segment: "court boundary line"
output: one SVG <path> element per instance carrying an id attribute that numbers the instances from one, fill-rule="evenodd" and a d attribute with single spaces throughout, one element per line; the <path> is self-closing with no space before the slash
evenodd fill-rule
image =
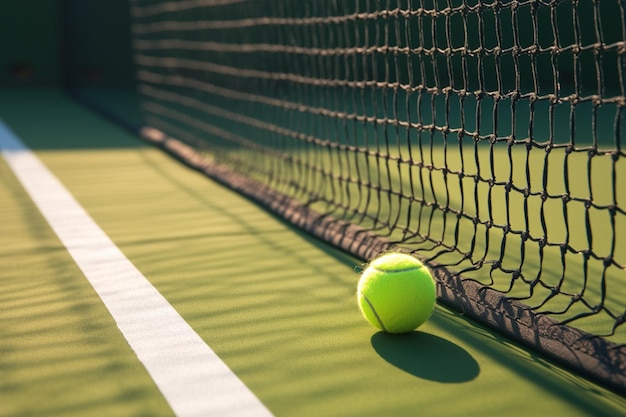
<path id="1" fill-rule="evenodd" d="M 200 337 L 170 304 L 120 250 L 58 179 L 0 118 L 0 150 L 5 161 L 81 270 L 111 314 L 119 329 L 176 415 L 180 417 L 219 416 L 273 416 L 267 408 Z"/>

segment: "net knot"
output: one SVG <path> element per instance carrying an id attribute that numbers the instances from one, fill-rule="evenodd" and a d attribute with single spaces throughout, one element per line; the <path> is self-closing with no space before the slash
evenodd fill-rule
<path id="1" fill-rule="evenodd" d="M 593 51 L 595 56 L 601 55 L 604 49 L 605 49 L 603 43 L 597 43 L 593 45 Z"/>
<path id="2" fill-rule="evenodd" d="M 614 150 L 610 152 L 611 158 L 615 163 L 620 157 L 620 151 L 618 150 Z"/>
<path id="3" fill-rule="evenodd" d="M 556 94 L 549 94 L 548 97 L 548 99 L 551 105 L 556 105 L 560 103 L 560 100 Z"/>

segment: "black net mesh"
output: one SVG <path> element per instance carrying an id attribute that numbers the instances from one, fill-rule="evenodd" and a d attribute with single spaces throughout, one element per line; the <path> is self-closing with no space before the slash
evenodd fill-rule
<path id="1" fill-rule="evenodd" d="M 134 48 L 145 123 L 188 144 L 207 157 L 296 200 L 303 207 L 355 225 L 461 277 L 502 294 L 505 300 L 519 300 L 528 310 L 603 339 L 624 369 L 626 294 L 626 156 L 622 148 L 626 33 L 623 1 L 603 1 L 358 0 L 270 1 L 218 0 L 149 1 L 132 1 Z"/>

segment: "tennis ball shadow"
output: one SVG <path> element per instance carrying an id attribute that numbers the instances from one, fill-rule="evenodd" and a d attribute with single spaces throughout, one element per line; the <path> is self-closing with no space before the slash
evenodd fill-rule
<path id="1" fill-rule="evenodd" d="M 388 362 L 410 374 L 428 380 L 447 383 L 458 383 L 470 381 L 479 375 L 480 368 L 475 359 L 465 350 L 459 346 L 442 338 L 426 333 L 414 331 L 406 334 L 390 334 L 383 332 L 379 332 L 373 335 L 371 339 L 372 346 L 379 355 Z"/>

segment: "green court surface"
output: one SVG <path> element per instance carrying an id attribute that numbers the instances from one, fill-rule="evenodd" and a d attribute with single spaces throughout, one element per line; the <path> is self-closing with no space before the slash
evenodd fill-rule
<path id="1" fill-rule="evenodd" d="M 355 293 L 361 263 L 303 234 L 243 198 L 182 165 L 54 90 L 10 93 L 0 98 L 0 117 L 32 149 L 140 271 L 275 416 L 532 416 L 626 416 L 626 399 L 561 368 L 444 307 L 438 305 L 431 319 L 418 331 L 399 337 L 379 333 L 359 315 Z M 114 323 L 111 316 L 4 161 L 0 159 L 0 416 L 170 416 L 172 411 Z"/>

